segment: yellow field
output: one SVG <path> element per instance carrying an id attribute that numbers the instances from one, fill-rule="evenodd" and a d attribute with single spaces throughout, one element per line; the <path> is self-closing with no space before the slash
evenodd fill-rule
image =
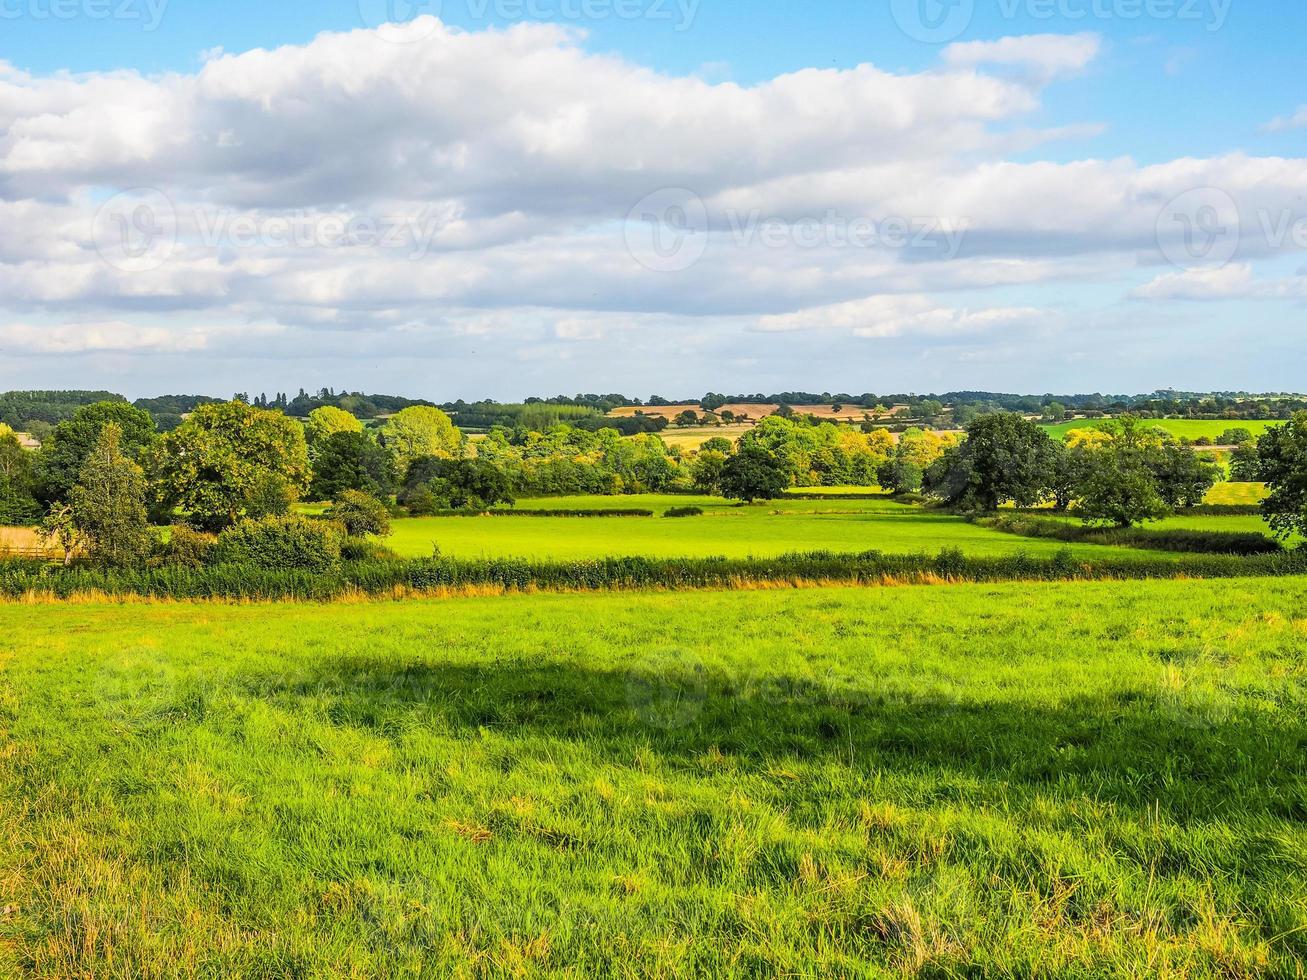
<path id="1" fill-rule="evenodd" d="M 1266 498 L 1267 494 L 1266 484 L 1260 483 L 1235 483 L 1228 482 L 1217 484 L 1205 499 L 1205 503 L 1215 505 L 1256 505 Z"/>
<path id="2" fill-rule="evenodd" d="M 860 406 L 842 406 L 841 413 L 835 413 L 831 405 L 796 405 L 792 407 L 797 414 L 812 415 L 822 420 L 862 423 L 871 411 Z M 685 411 L 692 411 L 703 415 L 703 410 L 698 404 L 688 403 L 678 405 L 657 407 L 647 406 L 628 406 L 615 409 L 609 414 L 614 417 L 630 417 L 639 413 L 649 416 L 659 416 L 672 420 Z M 755 422 L 765 417 L 775 414 L 780 408 L 780 404 L 753 404 L 741 403 L 722 406 L 718 413 L 728 411 L 740 417 L 747 417 Z M 901 414 L 906 410 L 906 406 L 896 406 L 880 416 L 885 419 Z"/>
<path id="3" fill-rule="evenodd" d="M 46 551 L 44 545 L 35 530 L 31 528 L 7 527 L 0 527 L 0 554 L 16 552 L 27 552 L 35 550 Z"/>

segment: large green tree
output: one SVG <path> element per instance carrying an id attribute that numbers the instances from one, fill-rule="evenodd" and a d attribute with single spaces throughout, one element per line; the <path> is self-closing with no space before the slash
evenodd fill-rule
<path id="1" fill-rule="evenodd" d="M 332 406 L 323 406 L 311 411 L 306 424 L 306 434 L 311 456 L 316 461 L 317 453 L 328 438 L 339 433 L 363 433 L 363 423 L 348 411 Z"/>
<path id="2" fill-rule="evenodd" d="M 134 462 L 142 463 L 158 438 L 154 419 L 146 412 L 126 402 L 106 401 L 88 405 L 78 409 L 71 418 L 58 424 L 42 446 L 39 456 L 39 496 L 48 503 L 57 500 L 68 500 L 73 486 L 77 483 L 81 468 L 97 443 L 104 427 L 109 424 L 117 425 L 121 433 L 119 448 L 123 455 Z"/>
<path id="3" fill-rule="evenodd" d="M 1110 523 L 1122 528 L 1168 516 L 1172 512 L 1162 493 L 1157 470 L 1164 448 L 1160 435 L 1154 430 L 1146 427 L 1135 417 L 1127 415 L 1102 425 L 1107 440 L 1089 449 L 1088 470 L 1080 488 L 1078 511 L 1087 523 Z"/>
<path id="4" fill-rule="evenodd" d="M 730 499 L 747 501 L 774 499 L 782 495 L 791 484 L 791 467 L 784 459 L 759 444 L 742 442 L 736 452 L 725 461 L 720 480 L 723 495 Z"/>
<path id="5" fill-rule="evenodd" d="M 336 499 L 341 493 L 351 490 L 358 491 L 377 497 L 386 497 L 394 491 L 396 481 L 395 464 L 391 453 L 362 431 L 337 431 L 318 444 L 313 461 L 313 480 L 310 490 L 311 499 L 324 501 Z"/>
<path id="6" fill-rule="evenodd" d="M 6 426 L 0 425 L 0 525 L 18 525 L 30 523 L 38 519 L 41 513 L 41 508 L 35 496 L 36 478 L 34 454 L 23 449 L 14 433 Z"/>
<path id="7" fill-rule="evenodd" d="M 382 441 L 395 457 L 401 472 L 406 472 L 409 465 L 415 460 L 424 457 L 454 458 L 460 454 L 462 446 L 462 435 L 443 411 L 428 406 L 414 406 L 401 411 L 391 418 L 382 429 Z"/>
<path id="8" fill-rule="evenodd" d="M 84 544 L 88 558 L 97 564 L 113 567 L 133 567 L 144 563 L 157 539 L 149 526 L 146 504 L 146 481 L 142 469 L 121 451 L 123 432 L 117 424 L 112 422 L 103 426 L 97 441 L 80 470 L 77 485 L 73 487 L 70 498 L 72 522 Z"/>
<path id="9" fill-rule="evenodd" d="M 960 445 L 950 449 L 931 466 L 926 476 L 926 489 L 952 506 L 992 512 L 1008 501 L 1020 506 L 1032 506 L 1048 496 L 1054 483 L 1058 451 L 1043 429 L 1016 413 L 994 413 L 977 416 L 967 428 L 967 439 Z"/>
<path id="10" fill-rule="evenodd" d="M 1258 444 L 1259 474 L 1267 484 L 1270 492 L 1262 506 L 1267 522 L 1278 537 L 1287 538 L 1295 534 L 1307 535 L 1307 412 L 1298 412 L 1287 424 L 1271 428 L 1263 435 Z"/>
<path id="11" fill-rule="evenodd" d="M 163 438 L 154 466 L 154 492 L 164 506 L 182 508 L 196 527 L 217 532 L 236 523 L 271 481 L 281 481 L 294 495 L 302 494 L 309 486 L 311 473 L 303 425 L 279 412 L 255 408 L 240 401 L 202 405 L 181 426 Z"/>

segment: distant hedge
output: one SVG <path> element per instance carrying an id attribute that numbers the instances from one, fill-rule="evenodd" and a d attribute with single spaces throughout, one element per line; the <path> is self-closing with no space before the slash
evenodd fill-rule
<path id="1" fill-rule="evenodd" d="M 1052 518 L 1034 516 L 1028 513 L 977 519 L 976 524 L 996 531 L 1028 537 L 1055 540 L 1070 543 L 1082 543 L 1173 552 L 1247 556 L 1273 554 L 1284 550 L 1278 542 L 1262 533 L 1138 528 L 1106 528 L 1082 525 Z"/>
<path id="2" fill-rule="evenodd" d="M 435 595 L 451 590 L 557 591 L 777 587 L 811 585 L 866 585 L 1012 581 L 1121 580 L 1307 575 L 1307 548 L 1249 557 L 1192 554 L 1171 559 L 1107 558 L 1082 561 L 1066 550 L 1048 559 L 1025 556 L 969 557 L 954 549 L 935 555 L 836 554 L 819 552 L 766 559 L 686 559 L 622 558 L 561 562 L 518 559 L 464 560 L 444 558 L 348 562 L 323 573 L 232 565 L 116 571 L 34 565 L 30 562 L 0 562 L 0 597 L 16 600 L 141 597 L 184 600 L 325 601 L 349 595 L 396 597 Z"/>

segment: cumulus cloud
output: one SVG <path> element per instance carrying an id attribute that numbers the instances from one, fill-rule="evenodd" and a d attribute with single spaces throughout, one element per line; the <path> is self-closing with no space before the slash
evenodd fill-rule
<path id="1" fill-rule="evenodd" d="M 1032 308 L 1006 308 L 1000 307 L 976 309 L 957 308 L 941 305 L 923 295 L 878 296 L 786 314 L 761 317 L 758 328 L 766 332 L 833 329 L 849 332 L 855 336 L 867 338 L 884 338 L 911 335 L 946 337 L 979 333 L 1006 327 L 1028 327 L 1048 318 L 1048 313 Z"/>
<path id="2" fill-rule="evenodd" d="M 1263 127 L 1267 132 L 1280 132 L 1307 127 L 1307 104 L 1289 116 L 1282 116 L 1274 118 Z"/>
<path id="3" fill-rule="evenodd" d="M 983 66 L 1012 66 L 1028 71 L 1036 78 L 1047 80 L 1082 71 L 1099 56 L 1102 46 L 1102 38 L 1093 32 L 1073 35 L 1046 34 L 1004 37 L 993 41 L 958 42 L 949 45 L 944 51 L 943 60 L 953 67 L 973 68 Z"/>

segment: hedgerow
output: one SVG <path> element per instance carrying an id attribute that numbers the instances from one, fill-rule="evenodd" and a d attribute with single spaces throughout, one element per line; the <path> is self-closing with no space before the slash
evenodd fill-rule
<path id="1" fill-rule="evenodd" d="M 670 559 L 638 557 L 556 562 L 509 558 L 478 560 L 443 558 L 349 562 L 321 572 L 227 564 L 198 569 L 180 567 L 124 570 L 39 566 L 29 562 L 0 562 L 0 598 L 19 599 L 48 597 L 63 600 L 80 596 L 139 597 L 186 600 L 290 600 L 323 601 L 354 594 L 377 596 L 435 594 L 449 590 L 486 588 L 506 591 L 737 588 L 816 584 L 866 585 L 959 582 L 1126 580 L 1307 575 L 1307 548 L 1249 557 L 1201 553 L 1166 559 L 1130 558 L 1078 559 L 1068 550 L 1046 559 L 1026 556 L 972 557 L 952 549 L 936 555 L 837 554 L 826 552 L 788 555 L 770 559 Z"/>
<path id="2" fill-rule="evenodd" d="M 1081 543 L 1173 552 L 1247 556 L 1278 553 L 1284 549 L 1277 541 L 1257 532 L 1206 531 L 1177 529 L 1109 528 L 1080 525 L 1057 519 L 1039 517 L 1025 513 L 976 519 L 975 523 L 992 530 L 1027 537 Z"/>

